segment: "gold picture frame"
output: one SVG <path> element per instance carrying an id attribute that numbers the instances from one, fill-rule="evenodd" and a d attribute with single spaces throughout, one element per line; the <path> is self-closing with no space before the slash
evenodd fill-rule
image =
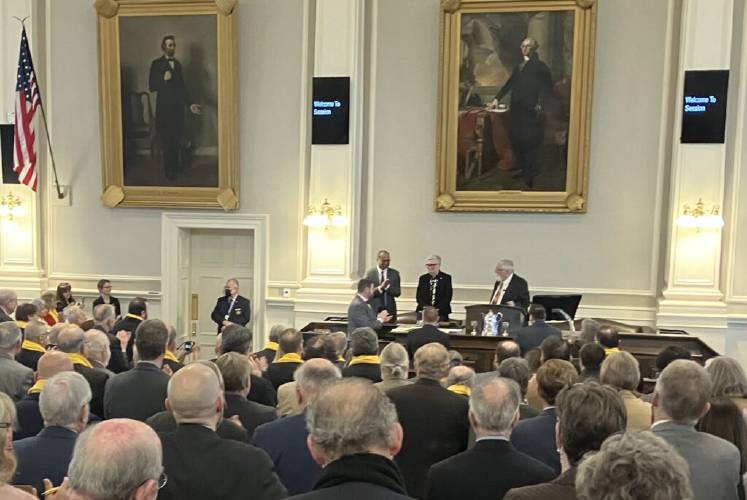
<path id="1" fill-rule="evenodd" d="M 238 104 L 237 83 L 236 0 L 96 0 L 93 5 L 98 15 L 99 103 L 100 107 L 102 160 L 102 203 L 108 207 L 210 208 L 234 210 L 239 206 Z"/>
<path id="2" fill-rule="evenodd" d="M 560 212 L 585 213 L 587 208 L 592 94 L 596 17 L 596 0 L 441 0 L 440 67 L 437 152 L 437 189 L 434 208 L 438 211 L 467 212 Z M 545 63 L 543 53 L 551 55 Z"/>

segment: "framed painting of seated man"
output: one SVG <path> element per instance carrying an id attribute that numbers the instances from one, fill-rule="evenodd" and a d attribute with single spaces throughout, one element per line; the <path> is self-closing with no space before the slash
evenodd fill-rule
<path id="1" fill-rule="evenodd" d="M 455 211 L 585 212 L 587 198 L 596 0 L 441 0 L 441 41 L 437 211 Z"/>

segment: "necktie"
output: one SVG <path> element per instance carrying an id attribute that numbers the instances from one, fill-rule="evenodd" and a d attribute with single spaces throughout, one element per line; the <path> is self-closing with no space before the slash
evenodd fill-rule
<path id="1" fill-rule="evenodd" d="M 381 270 L 380 284 L 383 284 L 386 279 L 387 279 L 386 274 L 387 274 L 386 269 L 382 269 L 384 270 Z M 386 309 L 387 303 L 387 295 L 386 290 L 382 289 L 383 299 L 383 303 Z"/>
<path id="2" fill-rule="evenodd" d="M 502 295 L 503 286 L 503 282 L 501 282 L 498 287 L 497 287 L 495 292 L 491 301 L 491 304 L 498 304 L 500 303 L 500 299 Z"/>

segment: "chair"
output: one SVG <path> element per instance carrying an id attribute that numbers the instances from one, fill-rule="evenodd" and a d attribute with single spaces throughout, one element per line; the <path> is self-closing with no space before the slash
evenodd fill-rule
<path id="1" fill-rule="evenodd" d="M 125 132 L 125 149 L 131 154 L 143 156 L 143 152 L 148 153 L 151 159 L 156 157 L 156 136 L 154 116 L 149 92 L 130 92 L 127 98 L 127 108 Z"/>

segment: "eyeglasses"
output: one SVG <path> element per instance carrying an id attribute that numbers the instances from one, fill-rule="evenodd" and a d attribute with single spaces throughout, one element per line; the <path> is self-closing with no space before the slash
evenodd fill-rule
<path id="1" fill-rule="evenodd" d="M 167 483 L 168 482 L 168 478 L 165 472 L 162 472 L 158 479 L 158 488 L 159 490 L 163 488 Z"/>
<path id="2" fill-rule="evenodd" d="M 12 423 L 10 422 L 0 422 L 0 429 L 7 429 L 12 427 Z"/>

